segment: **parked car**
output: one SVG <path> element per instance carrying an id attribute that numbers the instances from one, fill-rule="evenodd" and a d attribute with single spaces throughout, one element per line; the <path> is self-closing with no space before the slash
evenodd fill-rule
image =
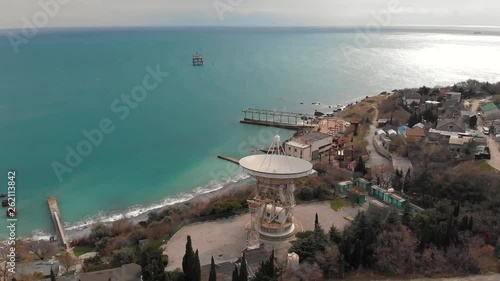
<path id="1" fill-rule="evenodd" d="M 483 132 L 485 135 L 489 135 L 490 131 L 488 127 L 483 127 Z"/>

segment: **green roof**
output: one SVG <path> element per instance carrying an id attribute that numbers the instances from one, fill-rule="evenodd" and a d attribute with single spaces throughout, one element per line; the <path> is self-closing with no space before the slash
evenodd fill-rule
<path id="1" fill-rule="evenodd" d="M 497 108 L 497 106 L 493 103 L 489 103 L 481 107 L 481 111 L 484 112 Z"/>

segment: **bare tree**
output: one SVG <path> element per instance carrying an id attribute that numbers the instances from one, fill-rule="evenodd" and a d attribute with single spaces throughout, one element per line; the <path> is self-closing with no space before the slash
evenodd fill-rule
<path id="1" fill-rule="evenodd" d="M 317 262 L 323 273 L 323 278 L 328 279 L 332 278 L 335 275 L 339 273 L 339 260 L 340 252 L 337 245 L 333 245 L 326 248 L 324 252 L 318 252 L 314 255 Z"/>
<path id="2" fill-rule="evenodd" d="M 377 180 L 378 185 L 382 188 L 387 189 L 390 187 L 394 176 L 394 174 L 393 170 L 391 166 L 387 164 L 381 164 L 383 165 L 379 165 L 372 167 L 371 171 L 373 179 Z"/>
<path id="3" fill-rule="evenodd" d="M 413 272 L 416 261 L 415 252 L 415 244 L 416 240 L 406 228 L 404 227 L 399 229 L 385 230 L 377 237 L 377 243 L 378 245 L 375 249 L 376 265 L 383 273 L 393 275 L 399 276 Z"/>
<path id="4" fill-rule="evenodd" d="M 48 257 L 52 256 L 57 252 L 57 248 L 55 244 L 50 242 L 46 240 L 39 240 L 35 241 L 30 241 L 28 246 L 30 250 L 31 251 L 42 260 L 43 260 Z"/>
<path id="5" fill-rule="evenodd" d="M 8 269 L 8 262 L 9 258 L 8 255 L 10 251 L 9 250 L 10 247 L 5 243 L 2 243 L 0 246 L 0 261 L 1 259 L 0 266 L 0 280 L 7 280 L 7 277 L 10 275 Z"/>
<path id="6" fill-rule="evenodd" d="M 282 276 L 282 280 L 293 281 L 315 281 L 324 280 L 322 276 L 321 271 L 319 267 L 316 263 L 311 264 L 307 262 L 302 262 L 297 270 L 289 270 L 285 272 Z"/>
<path id="7" fill-rule="evenodd" d="M 67 252 L 62 256 L 61 256 L 59 260 L 62 267 L 63 266 L 65 270 L 65 272 L 68 272 L 71 267 L 77 264 L 78 260 L 75 256 L 68 252 Z"/>

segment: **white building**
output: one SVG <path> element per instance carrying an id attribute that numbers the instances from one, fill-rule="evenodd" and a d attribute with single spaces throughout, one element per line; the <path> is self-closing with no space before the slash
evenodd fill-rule
<path id="1" fill-rule="evenodd" d="M 292 140 L 285 143 L 285 154 L 287 155 L 296 157 L 304 159 L 308 161 L 317 160 L 320 156 L 320 154 L 324 154 L 330 150 L 332 146 L 333 137 L 331 135 L 315 131 L 306 134 L 302 136 L 294 138 Z"/>

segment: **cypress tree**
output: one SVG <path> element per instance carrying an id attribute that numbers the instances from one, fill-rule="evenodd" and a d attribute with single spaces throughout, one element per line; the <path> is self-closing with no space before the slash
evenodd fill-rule
<path id="1" fill-rule="evenodd" d="M 463 231 L 467 229 L 468 227 L 468 217 L 466 214 L 462 219 L 462 220 L 459 226 L 459 230 Z"/>
<path id="2" fill-rule="evenodd" d="M 315 226 L 317 226 L 319 224 L 318 215 L 316 212 L 315 217 Z"/>
<path id="3" fill-rule="evenodd" d="M 235 268 L 232 274 L 232 281 L 239 281 L 239 277 L 238 270 L 237 266 L 235 264 Z"/>
<path id="4" fill-rule="evenodd" d="M 473 218 L 472 215 L 469 219 L 467 229 L 470 231 L 472 231 L 473 225 Z"/>
<path id="5" fill-rule="evenodd" d="M 500 261 L 500 236 L 499 239 L 497 241 L 495 249 L 495 254 L 498 260 L 499 259 Z"/>
<path id="6" fill-rule="evenodd" d="M 329 230 L 329 238 L 331 243 L 339 244 L 341 240 L 341 236 L 340 231 L 334 226 L 336 225 L 332 225 L 330 229 Z"/>
<path id="7" fill-rule="evenodd" d="M 53 270 L 51 267 L 50 273 L 50 277 L 51 281 L 56 281 L 56 278 Z"/>
<path id="8" fill-rule="evenodd" d="M 239 281 L 248 281 L 248 277 L 247 264 L 244 252 L 242 258 L 241 263 L 239 277 Z"/>
<path id="9" fill-rule="evenodd" d="M 211 262 L 211 266 L 209 278 L 209 281 L 216 281 L 216 271 L 215 264 L 213 256 L 212 255 Z"/>
<path id="10" fill-rule="evenodd" d="M 201 268 L 200 263 L 198 250 L 196 250 L 192 265 L 191 281 L 201 281 Z"/>
<path id="11" fill-rule="evenodd" d="M 454 217 L 458 217 L 459 216 L 460 208 L 460 204 L 457 202 L 455 205 L 454 211 L 453 214 Z"/>
<path id="12" fill-rule="evenodd" d="M 403 210 L 403 214 L 401 220 L 402 224 L 408 227 L 409 227 L 411 223 L 412 217 L 411 209 L 409 204 L 406 204 Z"/>
<path id="13" fill-rule="evenodd" d="M 193 266 L 194 252 L 192 246 L 191 238 L 188 234 L 187 239 L 185 251 L 185 254 L 183 258 L 182 265 L 183 272 L 185 276 L 187 281 L 193 281 L 192 279 L 192 275 L 191 271 Z"/>

